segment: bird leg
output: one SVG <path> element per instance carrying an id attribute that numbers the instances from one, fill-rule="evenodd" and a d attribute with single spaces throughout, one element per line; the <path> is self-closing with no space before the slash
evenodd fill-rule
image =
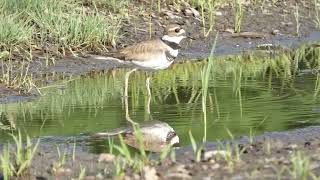
<path id="1" fill-rule="evenodd" d="M 147 112 L 150 117 L 151 111 L 150 112 L 151 97 L 150 82 L 150 77 L 147 77 L 146 82 L 146 86 L 148 95 L 147 104 Z"/>
<path id="2" fill-rule="evenodd" d="M 130 122 L 132 125 L 136 125 L 137 123 L 135 122 L 130 118 L 128 104 L 128 93 L 129 77 L 131 73 L 137 70 L 136 68 L 134 69 L 133 69 L 126 73 L 125 78 L 125 86 L 124 99 L 125 97 L 124 101 L 125 105 L 126 116 L 126 120 Z"/>

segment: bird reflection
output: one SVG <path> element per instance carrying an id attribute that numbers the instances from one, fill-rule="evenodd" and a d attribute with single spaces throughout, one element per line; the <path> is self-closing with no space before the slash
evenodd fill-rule
<path id="1" fill-rule="evenodd" d="M 171 126 L 164 122 L 154 120 L 150 121 L 147 121 L 139 124 L 141 134 L 142 134 L 143 143 L 144 147 L 145 150 L 155 152 L 160 152 L 166 147 L 169 145 L 174 146 L 174 147 L 179 146 L 179 137 Z M 120 134 L 123 136 L 124 140 L 125 143 L 130 146 L 138 149 L 139 147 L 139 142 L 134 134 L 134 128 L 131 126 L 127 126 L 129 127 L 118 128 L 112 131 L 108 132 L 102 132 L 94 134 L 93 137 L 98 138 L 109 137 L 116 136 Z"/>
<path id="2" fill-rule="evenodd" d="M 139 149 L 139 141 L 136 136 L 134 132 L 137 128 L 133 128 L 137 126 L 141 133 L 144 147 L 145 150 L 155 152 L 159 152 L 169 145 L 174 146 L 179 146 L 179 138 L 174 130 L 171 126 L 164 122 L 153 120 L 150 109 L 151 99 L 150 82 L 150 78 L 147 78 L 146 83 L 148 94 L 147 105 L 146 110 L 149 116 L 149 121 L 145 121 L 141 123 L 134 122 L 130 116 L 129 109 L 128 104 L 129 106 L 128 99 L 128 78 L 126 78 L 125 84 L 126 87 L 124 93 L 124 100 L 126 119 L 128 123 L 127 127 L 118 128 L 112 131 L 108 132 L 103 132 L 97 133 L 92 136 L 95 138 L 101 138 L 117 136 L 120 134 L 122 135 L 125 143 L 130 146 Z"/>

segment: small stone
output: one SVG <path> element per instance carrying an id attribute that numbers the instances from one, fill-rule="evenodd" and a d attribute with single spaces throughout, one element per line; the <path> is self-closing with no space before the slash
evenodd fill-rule
<path id="1" fill-rule="evenodd" d="M 219 11 L 215 11 L 214 14 L 217 16 L 222 16 L 223 14 L 223 13 Z"/>
<path id="2" fill-rule="evenodd" d="M 276 29 L 275 29 L 270 33 L 273 35 L 279 35 L 280 34 L 280 30 Z"/>
<path id="3" fill-rule="evenodd" d="M 70 174 L 72 173 L 72 170 L 70 168 L 66 168 L 65 171 L 65 173 Z"/>
<path id="4" fill-rule="evenodd" d="M 176 16 L 173 12 L 169 11 L 162 11 L 161 14 L 163 16 L 165 16 L 169 18 L 170 19 L 181 19 L 181 17 L 177 15 Z"/>
<path id="5" fill-rule="evenodd" d="M 304 143 L 304 147 L 311 146 L 311 142 L 309 141 L 308 141 Z"/>
<path id="6" fill-rule="evenodd" d="M 84 177 L 84 180 L 95 180 L 96 179 L 95 176 L 88 176 Z"/>
<path id="7" fill-rule="evenodd" d="M 185 16 L 192 16 L 193 14 L 191 10 L 189 9 L 191 8 L 186 8 L 186 10 L 185 8 L 183 12 Z"/>
<path id="8" fill-rule="evenodd" d="M 211 170 L 215 170 L 220 168 L 220 165 L 216 163 L 217 164 L 215 164 L 211 166 L 210 167 Z"/>
<path id="9" fill-rule="evenodd" d="M 59 168 L 56 170 L 56 174 L 61 175 L 59 174 L 69 175 L 73 172 L 72 171 L 70 168 Z"/>
<path id="10" fill-rule="evenodd" d="M 200 13 L 195 9 L 191 7 L 188 7 L 183 10 L 184 15 L 189 16 L 194 16 L 195 18 L 199 18 L 200 17 Z"/>
<path id="11" fill-rule="evenodd" d="M 208 166 L 206 165 L 202 165 L 202 169 L 206 171 L 207 169 L 208 171 Z"/>
<path id="12" fill-rule="evenodd" d="M 175 173 L 170 173 L 166 175 L 165 174 L 165 179 L 184 179 L 185 180 L 192 179 L 192 178 L 189 174 Z"/>
<path id="13" fill-rule="evenodd" d="M 139 174 L 135 174 L 137 173 L 133 174 L 133 179 L 136 180 L 140 180 L 141 179 Z"/>
<path id="14" fill-rule="evenodd" d="M 309 171 L 310 170 L 318 169 L 320 166 L 317 162 L 312 162 L 309 167 Z"/>
<path id="15" fill-rule="evenodd" d="M 196 16 L 197 18 L 200 17 L 200 13 L 195 9 L 191 7 L 190 9 L 192 12 L 195 18 Z"/>
<path id="16" fill-rule="evenodd" d="M 211 164 L 214 164 L 216 161 L 214 159 L 210 159 L 208 162 Z"/>
<path id="17" fill-rule="evenodd" d="M 99 172 L 96 176 L 96 179 L 100 180 L 104 179 L 103 175 L 100 173 Z"/>
<path id="18" fill-rule="evenodd" d="M 261 12 L 265 15 L 272 15 L 272 14 L 269 10 L 265 9 Z"/>
<path id="19" fill-rule="evenodd" d="M 104 153 L 100 154 L 100 155 L 98 159 L 98 162 L 113 162 L 115 159 L 115 155 L 107 153 Z"/>
<path id="20" fill-rule="evenodd" d="M 160 178 L 157 176 L 156 169 L 154 167 L 146 166 L 143 168 L 144 179 L 149 180 L 157 180 Z"/>
<path id="21" fill-rule="evenodd" d="M 203 156 L 203 160 L 205 161 L 209 161 L 210 160 L 214 157 L 215 153 L 215 151 L 206 151 L 208 152 L 204 152 Z"/>
<path id="22" fill-rule="evenodd" d="M 281 25 L 284 26 L 292 26 L 294 24 L 291 22 L 281 22 Z"/>
<path id="23" fill-rule="evenodd" d="M 234 33 L 234 29 L 228 28 L 224 30 L 226 31 L 224 32 L 227 32 L 233 34 Z"/>
<path id="24" fill-rule="evenodd" d="M 297 149 L 298 147 L 298 145 L 296 144 L 292 144 L 288 146 L 292 149 Z"/>

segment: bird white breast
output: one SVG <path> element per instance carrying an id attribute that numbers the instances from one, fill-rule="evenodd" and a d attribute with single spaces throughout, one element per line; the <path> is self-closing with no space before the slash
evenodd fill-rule
<path id="1" fill-rule="evenodd" d="M 176 57 L 178 56 L 179 50 L 178 49 L 174 50 L 175 49 L 170 48 L 169 52 L 171 56 Z"/>
<path id="2" fill-rule="evenodd" d="M 159 70 L 168 68 L 171 65 L 173 61 L 168 61 L 167 57 L 166 57 L 165 53 L 160 54 L 162 55 L 155 56 L 147 61 L 132 61 L 134 64 L 147 69 Z M 176 53 L 178 52 L 173 52 Z M 171 52 L 170 53 L 171 55 Z"/>

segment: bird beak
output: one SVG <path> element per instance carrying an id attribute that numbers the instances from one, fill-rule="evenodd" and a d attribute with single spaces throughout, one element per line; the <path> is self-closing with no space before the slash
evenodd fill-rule
<path id="1" fill-rule="evenodd" d="M 184 36 L 186 38 L 188 38 L 194 40 L 196 39 L 192 37 L 188 34 L 186 32 L 184 29 L 181 29 L 179 33 L 180 34 Z"/>
<path id="2" fill-rule="evenodd" d="M 186 34 L 186 36 L 188 39 L 195 40 L 195 38 L 190 35 L 190 33 Z"/>

